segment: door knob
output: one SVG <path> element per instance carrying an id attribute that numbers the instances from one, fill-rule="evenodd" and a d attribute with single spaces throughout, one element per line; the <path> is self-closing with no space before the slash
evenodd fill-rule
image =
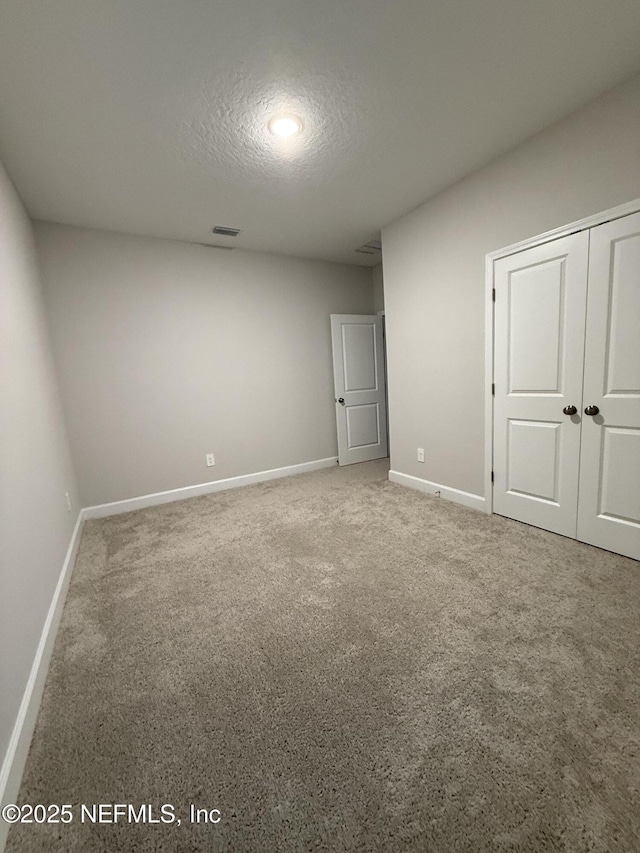
<path id="1" fill-rule="evenodd" d="M 572 416 L 576 414 L 577 414 L 577 409 L 574 405 L 570 405 L 563 408 L 563 412 L 565 415 Z"/>
<path id="2" fill-rule="evenodd" d="M 594 405 L 590 405 L 585 408 L 585 414 L 586 414 L 590 416 L 594 416 L 598 414 L 600 410 L 599 410 L 598 406 Z"/>
<path id="3" fill-rule="evenodd" d="M 344 406 L 345 402 L 345 401 L 343 397 L 339 397 L 337 402 Z"/>

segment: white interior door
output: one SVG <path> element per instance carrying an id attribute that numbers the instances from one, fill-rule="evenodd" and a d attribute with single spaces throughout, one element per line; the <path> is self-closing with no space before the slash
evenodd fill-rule
<path id="1" fill-rule="evenodd" d="M 331 323 L 339 464 L 344 465 L 386 457 L 388 453 L 385 394 L 385 372 L 382 318 L 378 315 L 331 315 Z"/>
<path id="2" fill-rule="evenodd" d="M 494 460 L 494 512 L 571 537 L 576 537 L 579 467 L 588 246 L 589 232 L 581 232 L 498 260 L 495 265 Z"/>
<path id="3" fill-rule="evenodd" d="M 597 414 L 583 414 L 579 504 L 577 537 L 584 541 L 640 560 L 640 214 L 634 214 L 591 229 L 584 380 L 584 411 L 587 406 L 598 408 Z"/>

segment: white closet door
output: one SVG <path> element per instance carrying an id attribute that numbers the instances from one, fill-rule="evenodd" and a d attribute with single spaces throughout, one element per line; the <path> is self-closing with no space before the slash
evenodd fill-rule
<path id="1" fill-rule="evenodd" d="M 583 414 L 579 504 L 577 537 L 584 541 L 640 560 L 640 213 L 591 228 L 584 381 L 584 407 L 595 406 L 600 411 L 593 415 Z"/>
<path id="2" fill-rule="evenodd" d="M 495 308 L 494 491 L 494 512 L 571 537 L 576 537 L 584 340 L 589 233 L 581 232 L 498 260 L 495 265 L 496 303 Z M 576 408 L 576 415 L 562 413 L 569 405 Z"/>

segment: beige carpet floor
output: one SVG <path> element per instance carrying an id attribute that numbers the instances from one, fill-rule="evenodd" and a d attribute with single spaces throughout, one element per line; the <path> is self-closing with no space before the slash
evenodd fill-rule
<path id="1" fill-rule="evenodd" d="M 68 825 L 14 826 L 7 850 L 18 851 L 404 851 L 640 851 L 640 563 L 499 517 L 493 517 L 388 483 L 385 461 L 299 476 L 88 523 L 85 528 L 21 791 L 21 802 L 72 804 L 73 821 Z M 82 823 L 79 804 L 150 804 L 156 820 L 163 804 L 171 804 L 181 824 Z M 220 823 L 206 826 L 190 823 L 189 806 L 220 810 Z"/>

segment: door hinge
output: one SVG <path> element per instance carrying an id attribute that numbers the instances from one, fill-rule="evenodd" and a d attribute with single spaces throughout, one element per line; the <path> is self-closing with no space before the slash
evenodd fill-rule
<path id="1" fill-rule="evenodd" d="M 495 383 L 492 383 L 492 396 L 495 396 Z"/>
<path id="2" fill-rule="evenodd" d="M 491 481 L 493 484 L 494 480 L 494 471 L 492 471 L 491 474 Z"/>
<path id="3" fill-rule="evenodd" d="M 492 301 L 495 302 L 496 300 L 496 290 L 494 287 L 492 290 Z"/>

